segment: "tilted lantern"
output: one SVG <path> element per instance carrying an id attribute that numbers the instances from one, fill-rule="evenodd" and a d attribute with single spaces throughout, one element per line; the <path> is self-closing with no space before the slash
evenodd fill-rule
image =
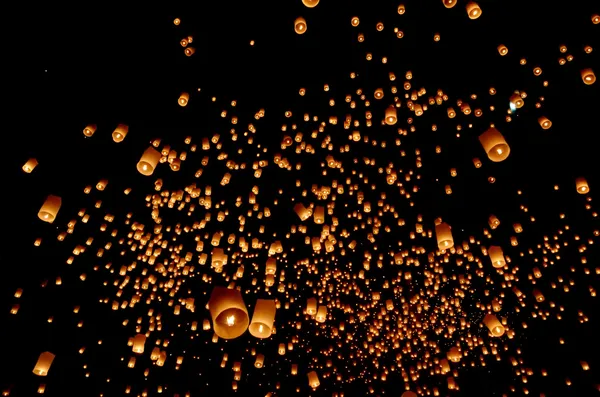
<path id="1" fill-rule="evenodd" d="M 214 331 L 217 336 L 224 339 L 232 339 L 241 336 L 246 330 L 249 323 L 248 312 L 243 300 L 241 293 L 239 290 L 222 287 L 215 287 L 212 292 L 209 302 L 209 310 L 212 318 Z"/>
<path id="2" fill-rule="evenodd" d="M 542 116 L 538 118 L 538 122 L 542 128 L 543 129 L 548 129 L 552 126 L 552 122 L 546 117 L 544 116 Z"/>
<path id="3" fill-rule="evenodd" d="M 467 12 L 470 19 L 476 19 L 480 17 L 482 13 L 482 11 L 479 5 L 475 2 L 469 2 L 466 7 Z"/>
<path id="4" fill-rule="evenodd" d="M 152 175 L 161 158 L 161 153 L 156 150 L 152 147 L 148 147 L 144 152 L 141 158 L 137 164 L 137 170 L 143 175 L 148 176 Z"/>
<path id="5" fill-rule="evenodd" d="M 61 206 L 62 201 L 60 197 L 52 195 L 49 195 L 42 206 L 38 213 L 38 217 L 43 221 L 50 223 L 54 221 Z"/>
<path id="6" fill-rule="evenodd" d="M 188 104 L 189 98 L 189 93 L 185 92 L 182 92 L 179 97 L 178 100 L 178 104 L 183 107 L 184 107 Z"/>
<path id="7" fill-rule="evenodd" d="M 589 191 L 589 187 L 587 182 L 585 178 L 581 177 L 580 177 L 576 179 L 576 188 L 578 193 L 581 194 L 587 194 Z"/>
<path id="8" fill-rule="evenodd" d="M 267 338 L 271 335 L 276 311 L 276 305 L 274 300 L 257 299 L 252 318 L 252 320 L 248 329 L 251 335 L 257 338 Z"/>
<path id="9" fill-rule="evenodd" d="M 96 124 L 89 124 L 91 125 L 87 125 L 83 130 L 83 134 L 87 137 L 92 137 L 95 132 L 97 128 Z"/>
<path id="10" fill-rule="evenodd" d="M 496 128 L 492 127 L 485 132 L 479 136 L 480 143 L 491 161 L 498 162 L 502 161 L 506 159 L 510 153 L 510 148 L 502 135 Z"/>
<path id="11" fill-rule="evenodd" d="M 38 165 L 38 161 L 34 158 L 30 158 L 23 166 L 22 168 L 24 172 L 29 173 L 31 173 L 35 168 Z"/>
<path id="12" fill-rule="evenodd" d="M 400 396 L 403 397 L 418 397 L 416 393 L 411 391 L 406 391 Z"/>
<path id="13" fill-rule="evenodd" d="M 505 330 L 504 326 L 502 325 L 495 315 L 492 314 L 488 314 L 484 317 L 483 322 L 485 324 L 488 329 L 493 336 L 498 337 L 502 336 L 504 334 Z"/>
<path id="14" fill-rule="evenodd" d="M 298 17 L 294 22 L 294 29 L 297 34 L 303 34 L 306 32 L 307 28 L 306 20 L 302 17 Z"/>
<path id="15" fill-rule="evenodd" d="M 591 68 L 588 68 L 581 71 L 581 76 L 584 83 L 584 84 L 589 85 L 593 84 L 596 80 L 596 76 Z"/>
<path id="16" fill-rule="evenodd" d="M 125 138 L 128 132 L 128 126 L 124 124 L 119 124 L 115 129 L 112 134 L 113 141 L 117 143 L 118 143 L 122 142 Z"/>
<path id="17" fill-rule="evenodd" d="M 55 355 L 49 352 L 41 353 L 35 366 L 33 370 L 33 374 L 40 376 L 47 376 L 50 368 L 55 357 Z"/>

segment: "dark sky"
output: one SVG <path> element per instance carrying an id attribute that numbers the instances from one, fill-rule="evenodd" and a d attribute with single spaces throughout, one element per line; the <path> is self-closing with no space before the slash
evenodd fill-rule
<path id="1" fill-rule="evenodd" d="M 600 3 L 576 0 L 562 5 L 534 0 L 478 1 L 484 13 L 477 20 L 468 19 L 463 0 L 449 10 L 438 0 L 405 0 L 406 13 L 398 15 L 399 2 L 323 0 L 312 10 L 295 0 L 282 2 L 224 2 L 110 7 L 93 3 L 70 7 L 51 4 L 15 11 L 10 26 L 6 82 L 11 89 L 6 110 L 4 200 L 1 294 L 5 369 L 0 376 L 0 390 L 11 396 L 31 396 L 45 383 L 45 395 L 119 396 L 130 386 L 130 395 L 161 395 L 322 396 L 400 396 L 407 386 L 423 395 L 478 396 L 525 395 L 598 396 L 598 304 L 594 291 L 600 288 L 594 195 L 597 185 L 598 84 L 584 85 L 579 71 L 589 68 L 600 74 L 600 24 L 592 24 L 592 14 L 600 14 Z M 211 317 L 205 306 L 214 286 L 227 286 L 241 264 L 245 275 L 238 281 L 251 317 L 256 299 L 279 299 L 274 335 L 261 341 L 246 333 L 235 340 L 212 342 L 213 331 L 202 331 L 202 321 Z M 160 208 L 164 252 L 157 258 L 169 271 L 150 265 L 129 234 L 135 221 L 151 234 L 155 225 L 147 199 L 160 177 L 166 199 L 195 183 L 206 198 L 205 186 L 212 186 L 212 208 L 205 210 L 197 197 Z M 327 239 L 322 227 L 311 219 L 301 222 L 292 209 L 297 202 L 334 208 L 325 221 L 336 240 L 334 253 L 315 253 L 304 237 Z M 141 155 L 155 138 L 186 157 L 177 173 L 164 163 L 148 178 L 135 171 Z M 456 248 L 468 243 L 469 251 L 439 253 L 434 235 L 411 238 L 416 223 L 433 232 L 438 217 L 451 226 Z M 222 230 L 221 247 L 227 249 L 230 261 L 221 274 L 199 263 L 195 237 L 205 241 L 204 251 L 210 259 L 212 235 Z M 489 161 L 477 137 L 494 123 L 512 149 L 505 162 Z M 493 299 L 501 299 L 507 334 L 494 339 L 480 323 Z M 279 239 L 282 243 L 274 287 L 263 286 L 268 245 Z M 36 216 L 49 193 L 63 198 L 58 218 L 50 225 Z M 137 321 L 148 335 L 145 353 L 137 357 L 135 368 L 127 368 Z M 409 110 L 410 94 L 424 87 L 426 93 L 412 102 L 426 104 L 440 92 L 449 97 L 440 106 L 431 104 L 421 117 Z M 318 296 L 330 315 L 323 325 L 303 313 L 307 297 Z M 461 346 L 465 355 L 449 374 L 439 375 L 439 362 L 452 346 Z M 47 378 L 31 373 L 41 351 L 57 354 Z M 481 247 L 502 246 L 508 264 L 495 270 Z M 152 348 L 168 338 L 167 359 L 161 368 L 149 357 Z M 315 153 L 281 145 L 285 136 L 294 137 L 303 132 L 302 145 L 313 145 Z M 382 125 L 385 109 L 396 100 L 400 104 L 396 126 Z M 174 305 L 193 296 L 196 310 L 174 315 Z M 524 96 L 525 105 L 508 115 L 509 99 L 516 91 Z M 263 248 L 241 252 L 239 238 L 262 240 Z M 110 136 L 118 124 L 130 126 L 124 142 L 116 144 Z M 190 252 L 195 269 L 184 275 L 176 262 Z M 153 273 L 157 278 L 157 292 L 135 288 Z M 202 140 L 217 135 L 223 147 L 202 151 Z M 212 216 L 205 228 L 177 234 L 175 230 L 201 221 Z M 576 194 L 575 178 L 586 177 L 591 194 Z M 133 295 L 142 300 L 132 308 L 112 310 L 113 302 L 131 301 Z M 179 41 L 190 36 L 196 53 L 187 58 Z M 309 27 L 304 35 L 294 33 L 294 20 L 301 15 Z M 308 386 L 307 372 L 317 371 L 321 384 L 315 391 Z M 233 362 L 242 362 L 242 376 L 233 392 Z M 261 178 L 253 177 L 252 162 L 267 159 Z M 253 186 L 259 187 L 257 212 L 247 198 Z M 265 368 L 255 368 L 252 351 L 265 355 Z M 31 174 L 21 168 L 30 157 L 40 162 Z M 290 161 L 291 172 L 273 161 L 278 153 Z M 550 118 L 553 127 L 544 131 L 537 122 L 540 115 Z M 62 243 L 56 240 L 72 220 L 78 221 Z M 294 349 L 279 356 L 278 345 L 294 341 Z M 187 107 L 176 104 L 182 91 L 191 95 Z M 473 112 L 462 115 L 457 101 L 468 102 Z M 331 195 L 319 198 L 313 191 L 329 185 Z M 81 131 L 89 123 L 98 127 L 89 139 Z M 373 209 L 368 213 L 357 197 L 360 190 Z M 496 230 L 487 225 L 492 213 L 502 221 Z M 345 117 L 361 122 L 358 127 L 343 128 Z M 386 183 L 387 168 L 399 175 L 393 184 Z M 339 160 L 340 168 L 328 168 L 326 156 Z M 448 376 L 453 376 L 460 390 L 448 390 Z M 446 299 L 455 299 L 455 313 L 448 314 Z M 419 376 L 405 383 L 401 369 Z M 545 302 L 535 302 L 534 288 L 543 292 Z M 405 253 L 404 264 L 393 264 L 397 252 Z M 394 301 L 394 309 L 381 314 L 387 299 Z M 412 71 L 411 88 L 405 91 L 406 71 Z M 101 179 L 109 180 L 104 192 L 94 188 Z M 232 175 L 229 185 L 219 185 L 226 171 Z M 347 139 L 351 131 L 360 131 L 361 141 Z M 184 141 L 187 136 L 199 147 L 195 153 Z M 386 93 L 380 101 L 372 96 L 378 87 Z M 498 55 L 499 44 L 508 46 L 508 56 Z M 226 160 L 247 168 L 228 170 Z M 522 223 L 524 232 L 516 235 L 513 223 Z M 147 330 L 159 317 L 162 329 Z M 72 253 L 77 246 L 88 248 L 80 256 Z M 458 111 L 455 119 L 447 116 L 449 106 Z M 354 15 L 361 19 L 358 28 L 349 23 Z M 220 367 L 224 352 L 230 356 L 224 369 Z M 224 222 L 217 221 L 219 211 L 228 212 Z M 381 292 L 381 301 L 372 301 L 372 292 Z M 475 169 L 472 159 L 479 158 L 484 166 Z M 291 364 L 298 364 L 298 375 L 291 375 Z M 306 234 L 291 231 L 306 224 Z M 258 218 L 268 206 L 272 216 Z M 394 32 L 395 26 L 405 34 L 400 40 Z M 311 137 L 323 120 L 325 129 Z M 86 224 L 78 213 L 91 215 Z M 540 267 L 542 278 L 531 276 Z M 518 299 L 513 286 L 525 294 Z M 254 118 L 261 108 L 266 117 Z M 241 232 L 239 216 L 246 217 Z"/>

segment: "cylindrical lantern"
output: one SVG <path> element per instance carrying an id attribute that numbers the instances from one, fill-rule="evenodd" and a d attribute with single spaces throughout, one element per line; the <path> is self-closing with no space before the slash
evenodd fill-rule
<path id="1" fill-rule="evenodd" d="M 469 2 L 466 7 L 467 12 L 470 19 L 475 19 L 479 18 L 482 13 L 482 11 L 479 5 L 475 2 Z"/>
<path id="2" fill-rule="evenodd" d="M 480 143 L 491 161 L 498 162 L 505 160 L 508 156 L 510 152 L 510 148 L 502 135 L 496 128 L 492 127 L 485 132 L 479 136 Z"/>
<path id="3" fill-rule="evenodd" d="M 34 158 L 30 158 L 23 166 L 22 168 L 24 172 L 29 173 L 31 173 L 35 168 L 38 164 L 37 160 Z"/>
<path id="4" fill-rule="evenodd" d="M 318 5 L 320 0 L 302 0 L 302 2 L 305 6 L 309 8 L 313 8 L 317 6 Z"/>
<path id="5" fill-rule="evenodd" d="M 307 29 L 307 25 L 305 19 L 302 17 L 298 17 L 294 22 L 294 29 L 297 34 L 303 34 L 305 33 Z"/>
<path id="6" fill-rule="evenodd" d="M 137 170 L 143 175 L 148 176 L 152 175 L 155 169 L 161 158 L 161 153 L 156 150 L 150 145 L 144 152 L 141 158 L 137 164 Z"/>
<path id="7" fill-rule="evenodd" d="M 49 352 L 41 353 L 35 366 L 33 370 L 33 374 L 40 376 L 47 376 L 49 370 L 55 357 L 55 355 Z"/>
<path id="8" fill-rule="evenodd" d="M 385 114 L 385 123 L 388 125 L 395 125 L 397 121 L 397 113 L 396 108 L 392 105 L 391 105 L 386 109 Z"/>
<path id="9" fill-rule="evenodd" d="M 325 211 L 323 206 L 316 206 L 314 213 L 314 222 L 317 224 L 323 224 L 325 219 Z"/>
<path id="10" fill-rule="evenodd" d="M 578 193 L 581 194 L 587 194 L 589 191 L 589 187 L 587 182 L 585 178 L 581 177 L 580 177 L 576 179 L 576 188 Z"/>
<path id="11" fill-rule="evenodd" d="M 258 368 L 262 368 L 264 364 L 264 360 L 265 356 L 262 354 L 258 354 L 255 361 L 255 367 Z"/>
<path id="12" fill-rule="evenodd" d="M 112 137 L 114 142 L 119 143 L 123 141 L 126 136 L 128 132 L 128 126 L 124 124 L 119 124 L 114 131 L 113 130 Z"/>
<path id="13" fill-rule="evenodd" d="M 403 397 L 418 397 L 417 394 L 411 391 L 406 391 L 400 396 Z"/>
<path id="14" fill-rule="evenodd" d="M 443 222 L 435 226 L 436 235 L 438 244 L 438 247 L 440 250 L 445 249 L 449 249 L 453 247 L 453 239 L 450 227 L 447 223 Z"/>
<path id="15" fill-rule="evenodd" d="M 38 217 L 43 221 L 50 223 L 54 221 L 60 208 L 62 200 L 59 196 L 49 195 L 42 206 L 38 213 Z"/>
<path id="16" fill-rule="evenodd" d="M 223 287 L 215 287 L 212 292 L 209 302 L 209 310 L 212 318 L 214 331 L 216 335 L 224 339 L 232 339 L 241 336 L 247 329 L 249 322 L 248 313 L 240 291 Z"/>
<path id="17" fill-rule="evenodd" d="M 505 330 L 504 326 L 502 325 L 495 315 L 491 314 L 487 314 L 484 318 L 483 321 L 484 325 L 488 328 L 490 332 L 493 336 L 498 337 L 502 336 L 504 334 Z"/>
<path id="18" fill-rule="evenodd" d="M 586 85 L 590 85 L 596 82 L 596 77 L 592 69 L 588 68 L 581 71 L 581 76 L 583 81 Z"/>
<path id="19" fill-rule="evenodd" d="M 447 353 L 447 358 L 452 362 L 458 362 L 461 360 L 462 356 L 462 355 L 458 348 L 456 347 L 452 347 Z"/>
<path id="20" fill-rule="evenodd" d="M 252 318 L 252 320 L 248 328 L 251 335 L 257 338 L 268 338 L 271 334 L 276 312 L 276 306 L 274 300 L 257 299 Z"/>
<path id="21" fill-rule="evenodd" d="M 546 117 L 544 116 L 542 116 L 538 118 L 538 122 L 543 129 L 548 129 L 552 126 L 552 122 Z"/>
<path id="22" fill-rule="evenodd" d="M 457 1 L 458 0 L 442 0 L 443 3 L 446 8 L 452 8 L 456 5 Z"/>
<path id="23" fill-rule="evenodd" d="M 138 334 L 134 337 L 133 342 L 132 351 L 135 353 L 140 354 L 144 352 L 146 337 L 144 334 Z"/>
<path id="24" fill-rule="evenodd" d="M 318 387 L 320 384 L 320 382 L 317 374 L 315 371 L 311 371 L 307 374 L 308 378 L 308 382 L 311 388 L 312 387 L 314 389 Z"/>
<path id="25" fill-rule="evenodd" d="M 92 137 L 95 132 L 97 128 L 96 124 L 89 124 L 91 125 L 87 125 L 83 130 L 83 134 L 87 137 Z"/>
<path id="26" fill-rule="evenodd" d="M 504 45 L 502 44 L 498 46 L 497 49 L 500 55 L 503 56 L 507 54 L 508 52 L 508 48 Z"/>
<path id="27" fill-rule="evenodd" d="M 277 266 L 276 262 L 276 258 L 272 257 L 271 257 L 267 259 L 266 266 L 266 274 L 270 274 L 274 275 L 276 272 Z"/>
<path id="28" fill-rule="evenodd" d="M 307 300 L 307 306 L 306 311 L 308 315 L 315 315 L 317 312 L 317 302 L 316 298 L 312 297 Z"/>
<path id="29" fill-rule="evenodd" d="M 492 264 L 494 268 L 501 268 L 506 264 L 503 252 L 500 246 L 490 246 L 488 250 L 488 253 L 492 262 Z"/>
<path id="30" fill-rule="evenodd" d="M 184 107 L 188 104 L 189 98 L 189 93 L 185 92 L 182 92 L 179 97 L 178 100 L 178 104 L 183 107 Z"/>
<path id="31" fill-rule="evenodd" d="M 322 305 L 318 307 L 318 308 L 316 316 L 316 321 L 322 323 L 326 321 L 327 317 L 327 307 L 323 305 Z"/>

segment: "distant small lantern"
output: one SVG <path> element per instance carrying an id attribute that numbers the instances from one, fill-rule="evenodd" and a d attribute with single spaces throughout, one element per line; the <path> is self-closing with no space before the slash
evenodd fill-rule
<path id="1" fill-rule="evenodd" d="M 486 327 L 487 327 L 491 334 L 495 337 L 500 337 L 505 333 L 505 329 L 504 327 L 500 322 L 495 315 L 491 314 L 488 314 L 484 317 L 483 322 Z"/>
<path id="2" fill-rule="evenodd" d="M 35 168 L 38 164 L 38 161 L 34 158 L 30 158 L 22 167 L 23 171 L 27 173 L 31 173 Z"/>
<path id="3" fill-rule="evenodd" d="M 403 397 L 418 397 L 418 395 L 414 392 L 410 391 L 406 391 L 400 396 Z"/>
<path id="4" fill-rule="evenodd" d="M 503 252 L 500 246 L 490 246 L 488 250 L 488 253 L 490 257 L 492 264 L 494 268 L 501 268 L 506 264 Z"/>
<path id="5" fill-rule="evenodd" d="M 267 338 L 271 335 L 276 311 L 275 301 L 271 300 L 257 299 L 257 300 L 251 322 L 249 326 L 249 331 L 251 335 L 257 338 Z"/>
<path id="6" fill-rule="evenodd" d="M 125 138 L 128 132 L 128 126 L 124 124 L 119 124 L 115 129 L 112 134 L 113 141 L 117 143 L 118 143 L 122 142 Z"/>
<path id="7" fill-rule="evenodd" d="M 466 7 L 467 12 L 470 19 L 476 19 L 480 17 L 482 13 L 482 11 L 479 5 L 475 2 L 469 2 Z"/>
<path id="8" fill-rule="evenodd" d="M 83 130 L 83 134 L 87 137 L 92 137 L 95 132 L 97 128 L 97 125 L 95 124 L 89 124 L 91 125 L 87 125 Z"/>
<path id="9" fill-rule="evenodd" d="M 581 177 L 580 177 L 576 179 L 576 189 L 579 194 L 587 194 L 589 191 L 589 187 L 587 182 L 585 178 Z"/>
<path id="10" fill-rule="evenodd" d="M 189 98 L 189 93 L 185 92 L 182 92 L 179 97 L 178 100 L 178 104 L 183 107 L 184 107 L 188 104 Z"/>
<path id="11" fill-rule="evenodd" d="M 588 69 L 583 69 L 581 72 L 581 76 L 583 81 L 585 85 L 590 85 L 594 84 L 596 80 L 596 76 L 591 68 L 586 68 Z"/>
<path id="12" fill-rule="evenodd" d="M 391 105 L 386 109 L 385 114 L 385 123 L 388 125 L 395 125 L 397 121 L 397 113 L 396 108 L 392 105 Z"/>
<path id="13" fill-rule="evenodd" d="M 503 136 L 496 128 L 492 127 L 485 132 L 479 136 L 480 143 L 491 161 L 498 162 L 505 160 L 509 156 L 510 152 L 510 148 Z"/>
<path id="14" fill-rule="evenodd" d="M 152 147 L 148 147 L 144 152 L 141 158 L 137 164 L 137 170 L 143 175 L 148 176 L 152 175 L 161 158 L 161 153 L 156 150 Z"/>
<path id="15" fill-rule="evenodd" d="M 52 195 L 49 195 L 46 199 L 44 203 L 38 213 L 38 217 L 43 221 L 50 223 L 54 221 L 61 206 L 62 201 L 60 197 Z"/>
<path id="16" fill-rule="evenodd" d="M 550 128 L 552 126 L 552 122 L 546 117 L 544 116 L 542 116 L 538 118 L 538 122 L 542 128 L 543 129 L 545 130 Z"/>
<path id="17" fill-rule="evenodd" d="M 374 98 L 377 99 L 382 99 L 384 96 L 384 92 L 382 88 L 379 88 L 375 90 L 374 94 Z"/>
<path id="18" fill-rule="evenodd" d="M 297 34 L 303 34 L 306 32 L 307 28 L 306 20 L 302 17 L 298 17 L 294 22 L 294 29 Z"/>
<path id="19" fill-rule="evenodd" d="M 41 353 L 35 366 L 33 370 L 33 374 L 40 376 L 47 376 L 50 368 L 55 357 L 55 355 L 49 352 Z"/>
<path id="20" fill-rule="evenodd" d="M 245 305 L 240 291 L 223 287 L 215 287 L 212 292 L 209 302 L 209 310 L 212 318 L 214 331 L 217 336 L 224 339 L 231 339 L 239 337 L 245 332 L 248 327 L 249 321 L 247 309 Z"/>

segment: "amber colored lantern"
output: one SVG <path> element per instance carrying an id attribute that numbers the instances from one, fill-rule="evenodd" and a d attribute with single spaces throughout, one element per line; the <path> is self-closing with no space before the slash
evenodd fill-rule
<path id="1" fill-rule="evenodd" d="M 589 191 L 589 187 L 587 182 L 585 178 L 581 177 L 580 177 L 576 179 L 576 189 L 579 194 L 587 194 Z"/>
<path id="2" fill-rule="evenodd" d="M 325 211 L 323 206 L 318 206 L 315 208 L 314 217 L 314 222 L 317 224 L 323 224 L 325 219 Z"/>
<path id="3" fill-rule="evenodd" d="M 112 134 L 112 137 L 114 142 L 119 143 L 123 141 L 126 136 L 128 132 L 128 126 L 124 124 L 119 124 L 115 129 Z"/>
<path id="4" fill-rule="evenodd" d="M 446 8 L 452 8 L 457 4 L 457 0 L 442 0 L 443 3 Z"/>
<path id="5" fill-rule="evenodd" d="M 33 370 L 33 374 L 40 376 L 47 376 L 50 368 L 55 357 L 55 355 L 49 352 L 41 353 L 35 366 Z"/>
<path id="6" fill-rule="evenodd" d="M 254 364 L 256 368 L 262 368 L 264 364 L 264 362 L 265 356 L 262 354 L 258 354 L 255 361 L 255 364 Z"/>
<path id="7" fill-rule="evenodd" d="M 418 397 L 416 393 L 411 391 L 406 391 L 400 396 L 403 397 Z"/>
<path id="8" fill-rule="evenodd" d="M 583 69 L 581 72 L 581 76 L 583 81 L 586 85 L 590 85 L 595 83 L 596 79 L 596 77 L 592 69 L 590 68 L 586 68 L 588 69 Z"/>
<path id="9" fill-rule="evenodd" d="M 385 114 L 385 123 L 388 125 L 395 125 L 397 121 L 397 113 L 396 108 L 392 105 L 391 105 L 386 109 Z"/>
<path id="10" fill-rule="evenodd" d="M 316 314 L 317 312 L 317 302 L 316 298 L 312 297 L 307 300 L 307 306 L 306 310 L 307 314 L 312 316 Z"/>
<path id="11" fill-rule="evenodd" d="M 274 300 L 257 299 L 257 300 L 251 322 L 248 329 L 251 335 L 257 338 L 267 338 L 271 335 L 276 311 L 276 305 Z"/>
<path id="12" fill-rule="evenodd" d="M 538 122 L 542 128 L 543 129 L 548 129 L 552 126 L 552 122 L 546 117 L 544 116 L 542 116 L 538 118 Z"/>
<path id="13" fill-rule="evenodd" d="M 87 125 L 83 130 L 83 134 L 87 137 L 92 137 L 95 132 L 97 128 L 97 125 L 95 124 L 89 124 L 91 125 Z"/>
<path id="14" fill-rule="evenodd" d="M 510 152 L 510 148 L 503 136 L 496 128 L 492 127 L 485 132 L 479 136 L 480 143 L 491 161 L 498 162 L 505 160 L 509 156 Z"/>
<path id="15" fill-rule="evenodd" d="M 54 221 L 61 206 L 62 201 L 60 197 L 52 195 L 49 195 L 46 199 L 44 203 L 38 213 L 38 217 L 43 221 L 50 223 Z"/>
<path id="16" fill-rule="evenodd" d="M 311 371 L 307 374 L 308 378 L 308 382 L 311 388 L 316 389 L 318 386 L 319 388 L 320 382 L 317 374 L 315 371 Z"/>
<path id="17" fill-rule="evenodd" d="M 462 355 L 458 348 L 454 346 L 447 352 L 447 357 L 451 362 L 455 362 L 455 363 L 460 361 L 462 357 Z"/>
<path id="18" fill-rule="evenodd" d="M 184 107 L 188 104 L 189 98 L 189 93 L 185 92 L 182 92 L 179 97 L 178 100 L 178 104 L 183 107 Z"/>
<path id="19" fill-rule="evenodd" d="M 22 168 L 24 172 L 29 173 L 31 173 L 35 168 L 38 165 L 38 161 L 34 158 L 30 158 L 23 166 Z"/>
<path id="20" fill-rule="evenodd" d="M 327 307 L 323 305 L 322 305 L 318 307 L 318 308 L 316 316 L 316 321 L 322 323 L 326 321 L 327 317 Z"/>
<path id="21" fill-rule="evenodd" d="M 488 250 L 488 253 L 490 257 L 492 264 L 494 268 L 501 268 L 506 264 L 503 252 L 500 246 L 490 246 Z"/>
<path id="22" fill-rule="evenodd" d="M 313 8 L 317 6 L 318 5 L 320 0 L 302 0 L 302 2 L 305 6 L 309 8 Z"/>
<path id="23" fill-rule="evenodd" d="M 435 226 L 436 235 L 438 244 L 438 247 L 440 250 L 452 248 L 454 244 L 450 226 L 446 223 L 443 222 Z"/>
<path id="24" fill-rule="evenodd" d="M 135 353 L 140 354 L 144 352 L 144 349 L 146 340 L 146 336 L 143 334 L 138 334 L 134 337 L 133 342 L 132 351 Z"/>
<path id="25" fill-rule="evenodd" d="M 307 28 L 306 20 L 302 17 L 298 17 L 294 22 L 294 29 L 297 34 L 303 34 L 306 32 Z"/>
<path id="26" fill-rule="evenodd" d="M 492 314 L 488 314 L 484 317 L 483 322 L 486 327 L 487 327 L 491 334 L 495 337 L 500 337 L 505 333 L 505 329 L 496 316 Z"/>
<path id="27" fill-rule="evenodd" d="M 148 176 L 152 175 L 161 158 L 161 153 L 157 151 L 157 150 L 150 146 L 144 152 L 141 158 L 137 164 L 137 170 L 143 175 Z"/>
<path id="28" fill-rule="evenodd" d="M 501 56 L 507 55 L 508 51 L 508 48 L 503 44 L 502 44 L 497 47 L 497 49 L 498 51 Z"/>
<path id="29" fill-rule="evenodd" d="M 248 312 L 244 302 L 240 291 L 223 287 L 215 287 L 212 292 L 209 302 L 209 310 L 212 318 L 214 331 L 217 336 L 226 339 L 232 339 L 241 336 L 247 329 L 249 322 Z"/>
<path id="30" fill-rule="evenodd" d="M 466 7 L 467 12 L 470 19 L 476 19 L 480 17 L 482 13 L 482 11 L 479 5 L 475 2 L 469 2 Z"/>

